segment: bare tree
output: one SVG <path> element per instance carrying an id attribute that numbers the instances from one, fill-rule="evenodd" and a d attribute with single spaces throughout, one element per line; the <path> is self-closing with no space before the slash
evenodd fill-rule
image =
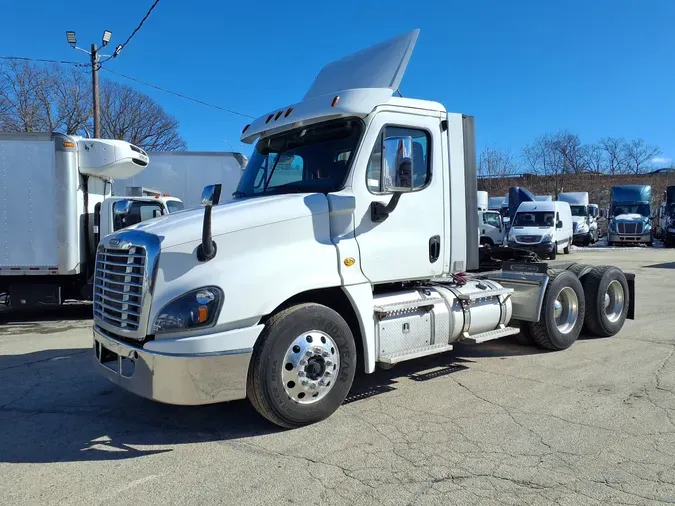
<path id="1" fill-rule="evenodd" d="M 600 148 L 604 151 L 604 155 L 607 172 L 611 175 L 620 174 L 625 171 L 626 163 L 625 149 L 624 147 L 626 142 L 623 138 L 605 137 L 600 140 L 599 143 Z"/>
<path id="2" fill-rule="evenodd" d="M 604 172 L 606 167 L 605 158 L 605 154 L 602 148 L 599 144 L 594 143 L 590 144 L 583 145 L 583 154 L 588 172 L 600 173 Z"/>
<path id="3" fill-rule="evenodd" d="M 624 144 L 624 154 L 626 162 L 627 170 L 634 174 L 641 174 L 647 169 L 651 160 L 655 157 L 660 155 L 661 151 L 659 147 L 653 145 L 649 145 L 642 139 L 637 139 Z"/>
<path id="4" fill-rule="evenodd" d="M 186 144 L 178 132 L 178 122 L 176 118 L 168 114 L 150 97 L 126 85 L 110 81 L 104 81 L 101 90 L 101 125 L 103 136 L 125 140 L 150 151 L 182 150 L 186 149 Z"/>
<path id="5" fill-rule="evenodd" d="M 479 155 L 478 164 L 478 175 L 481 180 L 481 187 L 485 189 L 489 194 L 496 192 L 499 187 L 498 180 L 504 178 L 514 176 L 518 173 L 519 167 L 515 157 L 507 150 L 496 147 L 485 147 Z"/>
<path id="6" fill-rule="evenodd" d="M 91 86 L 87 75 L 78 69 L 72 68 L 38 66 L 25 62 L 11 62 L 0 65 L 0 131 L 50 132 L 54 131 L 88 136 L 92 129 L 92 107 Z M 152 98 L 125 85 L 111 81 L 101 81 L 101 116 L 103 137 L 126 140 L 149 150 L 186 150 L 186 144 L 178 131 L 178 121 L 167 113 Z"/>

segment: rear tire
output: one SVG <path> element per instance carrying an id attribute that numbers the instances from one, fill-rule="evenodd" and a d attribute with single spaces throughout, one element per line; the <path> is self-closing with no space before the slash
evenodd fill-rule
<path id="1" fill-rule="evenodd" d="M 580 281 L 574 273 L 566 270 L 549 269 L 549 280 L 544 297 L 539 322 L 532 322 L 528 324 L 530 332 L 535 343 L 542 348 L 558 351 L 569 348 L 577 339 L 581 331 L 584 322 L 585 306 L 585 299 L 583 287 Z"/>
<path id="2" fill-rule="evenodd" d="M 269 318 L 254 351 L 247 380 L 247 391 L 250 402 L 261 415 L 273 423 L 285 428 L 295 428 L 318 422 L 327 418 L 337 410 L 348 394 L 354 378 L 357 357 L 354 339 L 348 324 L 337 312 L 325 306 L 313 303 L 304 303 L 286 309 Z"/>
<path id="3" fill-rule="evenodd" d="M 583 330 L 597 337 L 611 337 L 620 331 L 625 322 L 629 308 L 630 294 L 624 273 L 618 268 L 614 266 L 596 266 L 584 276 L 582 283 L 587 306 Z"/>

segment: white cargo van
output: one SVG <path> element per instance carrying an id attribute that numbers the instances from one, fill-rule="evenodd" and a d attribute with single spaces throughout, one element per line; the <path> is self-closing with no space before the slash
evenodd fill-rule
<path id="1" fill-rule="evenodd" d="M 565 254 L 570 253 L 570 247 L 572 243 L 573 233 L 571 210 L 568 203 L 559 201 L 536 201 L 521 203 L 516 213 L 508 235 L 508 246 L 527 249 L 555 260 L 558 251 L 562 248 Z"/>

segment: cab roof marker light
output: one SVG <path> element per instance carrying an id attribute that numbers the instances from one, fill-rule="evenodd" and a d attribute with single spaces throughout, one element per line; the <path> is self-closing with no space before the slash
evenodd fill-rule
<path id="1" fill-rule="evenodd" d="M 249 128 L 251 125 L 250 123 L 248 124 L 243 128 L 242 133 L 242 134 L 246 132 Z"/>
<path id="2" fill-rule="evenodd" d="M 331 106 L 331 107 L 335 107 L 339 102 L 340 98 L 340 96 L 335 96 L 332 101 Z"/>
<path id="3" fill-rule="evenodd" d="M 270 114 L 267 118 L 265 122 L 266 124 L 270 122 L 274 115 L 275 114 Z"/>
<path id="4" fill-rule="evenodd" d="M 292 113 L 293 109 L 293 107 L 289 107 L 286 111 L 284 117 L 286 118 Z"/>
<path id="5" fill-rule="evenodd" d="M 278 112 L 277 113 L 275 117 L 275 121 L 279 119 L 283 113 L 283 110 Z"/>

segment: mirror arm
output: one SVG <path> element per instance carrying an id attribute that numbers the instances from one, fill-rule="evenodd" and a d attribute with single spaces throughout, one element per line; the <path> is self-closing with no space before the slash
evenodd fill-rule
<path id="1" fill-rule="evenodd" d="M 381 222 L 385 220 L 396 208 L 400 198 L 403 192 L 394 192 L 392 197 L 387 205 L 385 205 L 380 202 L 372 202 L 371 207 L 371 220 L 374 222 Z"/>
<path id="2" fill-rule="evenodd" d="M 205 206 L 202 236 L 202 241 L 197 250 L 197 257 L 200 262 L 205 262 L 215 258 L 217 251 L 217 244 L 212 240 L 211 227 L 211 217 L 212 205 Z"/>

